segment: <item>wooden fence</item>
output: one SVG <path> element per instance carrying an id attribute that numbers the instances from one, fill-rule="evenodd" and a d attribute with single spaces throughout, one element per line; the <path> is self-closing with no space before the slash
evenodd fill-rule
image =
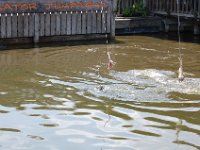
<path id="1" fill-rule="evenodd" d="M 196 18 L 200 18 L 200 1 L 198 0 L 148 0 L 147 6 L 150 11 L 155 14 L 161 14 L 166 15 L 177 16 L 178 14 L 178 6 L 179 8 L 179 15 L 183 17 Z"/>
<path id="2" fill-rule="evenodd" d="M 23 0 L 20 2 L 16 0 L 7 0 L 6 3 L 2 1 L 0 3 L 0 39 L 23 38 L 33 38 L 35 43 L 39 42 L 40 37 L 63 36 L 81 35 L 102 34 L 108 34 L 112 37 L 115 36 L 114 31 L 115 27 L 113 9 L 113 0 L 85 0 L 85 2 L 75 0 L 68 2 L 68 0 L 60 0 L 54 0 L 52 4 L 52 0 L 40 0 L 42 3 L 37 3 L 30 0 L 33 3 L 24 3 L 28 1 L 28 0 Z M 12 2 L 16 1 L 15 6 Z"/>

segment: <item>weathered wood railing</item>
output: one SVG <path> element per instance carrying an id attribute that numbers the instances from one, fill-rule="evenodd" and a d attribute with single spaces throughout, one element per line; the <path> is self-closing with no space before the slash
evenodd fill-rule
<path id="1" fill-rule="evenodd" d="M 178 14 L 178 5 L 179 7 L 179 15 L 183 17 L 196 18 L 200 18 L 200 1 L 198 0 L 148 0 L 147 6 L 150 11 L 155 14 L 161 14 L 166 15 L 177 16 Z"/>
<path id="2" fill-rule="evenodd" d="M 104 34 L 109 34 L 112 38 L 114 35 L 114 27 L 115 29 L 113 10 L 113 0 L 87 0 L 83 1 L 75 0 L 40 0 L 39 2 L 36 0 L 25 0 L 21 1 L 13 0 L 8 0 L 6 1 L 0 1 L 0 39 L 23 38 L 33 38 L 35 42 L 39 42 L 40 37 L 62 36 L 79 35 Z M 27 2 L 30 1 L 30 3 Z"/>

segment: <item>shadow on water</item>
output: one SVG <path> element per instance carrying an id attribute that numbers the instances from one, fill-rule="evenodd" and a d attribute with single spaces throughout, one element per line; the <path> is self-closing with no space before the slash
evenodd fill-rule
<path id="1" fill-rule="evenodd" d="M 51 47 L 56 47 L 54 48 L 65 46 L 74 46 L 83 45 L 100 44 L 106 44 L 107 40 L 108 39 L 103 39 L 99 40 L 89 40 L 83 41 L 85 40 L 79 41 L 74 41 L 58 42 L 59 41 L 46 43 L 35 44 L 31 43 L 27 44 L 5 44 L 2 42 L 0 42 L 0 50 L 5 50 L 22 49 L 30 49 L 34 48 Z M 109 44 L 116 43 L 116 41 L 109 39 L 108 42 L 111 43 Z"/>
<path id="2" fill-rule="evenodd" d="M 119 37 L 122 36 L 127 36 L 135 38 L 134 37 L 134 36 L 138 36 L 149 37 L 155 38 L 163 40 L 175 41 L 178 42 L 178 36 L 177 32 L 171 32 L 167 33 L 163 32 L 158 32 L 160 33 L 155 33 L 151 34 L 153 33 L 137 34 L 130 34 L 118 35 Z M 190 32 L 183 32 L 180 34 L 181 38 L 181 42 L 191 43 L 200 44 L 200 35 L 194 35 Z"/>
<path id="3" fill-rule="evenodd" d="M 86 45 L 95 44 L 106 44 L 107 40 L 105 39 L 101 39 L 101 40 L 79 41 L 60 42 L 42 43 L 36 45 L 32 43 L 28 44 L 17 44 L 13 45 L 7 44 L 7 45 L 2 42 L 0 42 L 0 50 L 5 50 L 22 49 L 27 49 L 43 47 L 53 47 L 68 46 Z M 168 33 L 158 33 L 150 34 L 152 33 L 142 34 L 133 34 L 125 35 L 134 38 L 134 36 L 149 37 L 156 38 L 164 40 L 174 41 L 178 41 L 178 36 L 176 32 L 172 32 Z M 200 36 L 198 35 L 195 36 L 190 33 L 185 32 L 181 34 L 181 42 L 192 43 L 200 44 Z M 126 43 L 119 40 L 109 40 L 109 44 L 120 44 Z M 126 36 L 124 35 L 119 35 L 119 37 L 122 36 Z"/>
<path id="4" fill-rule="evenodd" d="M 190 32 L 185 32 L 180 34 L 181 38 L 181 42 L 192 43 L 200 44 L 200 35 L 194 35 Z M 154 37 L 159 38 L 165 40 L 178 41 L 178 34 L 176 32 L 172 32 L 167 34 L 165 33 L 157 34 L 149 35 L 150 37 Z"/>

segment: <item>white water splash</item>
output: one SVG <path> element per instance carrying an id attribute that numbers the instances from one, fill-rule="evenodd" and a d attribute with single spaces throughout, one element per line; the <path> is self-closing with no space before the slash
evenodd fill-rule
<path id="1" fill-rule="evenodd" d="M 170 100 L 168 97 L 169 93 L 174 92 L 182 93 L 187 94 L 195 94 L 200 95 L 200 78 L 186 78 L 183 83 L 179 83 L 174 72 L 168 71 L 163 71 L 152 69 L 148 69 L 146 70 L 131 70 L 127 72 L 110 72 L 111 79 L 101 77 L 98 82 L 94 79 L 88 80 L 80 80 L 76 82 L 71 82 L 63 81 L 55 79 L 48 80 L 54 84 L 59 84 L 72 87 L 78 90 L 78 94 L 83 96 L 88 94 L 93 97 L 105 97 L 111 99 L 134 101 L 163 101 Z M 89 73 L 84 75 L 89 77 Z M 103 87 L 98 88 L 100 84 Z"/>

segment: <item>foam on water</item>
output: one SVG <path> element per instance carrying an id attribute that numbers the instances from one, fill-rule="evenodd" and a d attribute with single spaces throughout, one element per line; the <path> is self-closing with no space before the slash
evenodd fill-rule
<path id="1" fill-rule="evenodd" d="M 187 94 L 195 94 L 200 95 L 200 78 L 187 78 L 181 83 L 178 82 L 177 78 L 175 73 L 171 71 L 165 71 L 153 69 L 149 69 L 145 70 L 131 70 L 127 72 L 110 72 L 111 79 L 106 78 L 102 77 L 95 81 L 95 84 L 93 79 L 89 80 L 85 80 L 74 82 L 68 82 L 55 79 L 48 80 L 54 84 L 60 84 L 73 87 L 78 90 L 78 94 L 83 95 L 88 94 L 88 92 L 91 96 L 98 97 L 105 97 L 111 99 L 123 100 L 134 101 L 163 101 L 170 100 L 168 97 L 169 93 L 174 92 L 182 93 Z M 84 74 L 87 76 L 90 74 Z"/>

